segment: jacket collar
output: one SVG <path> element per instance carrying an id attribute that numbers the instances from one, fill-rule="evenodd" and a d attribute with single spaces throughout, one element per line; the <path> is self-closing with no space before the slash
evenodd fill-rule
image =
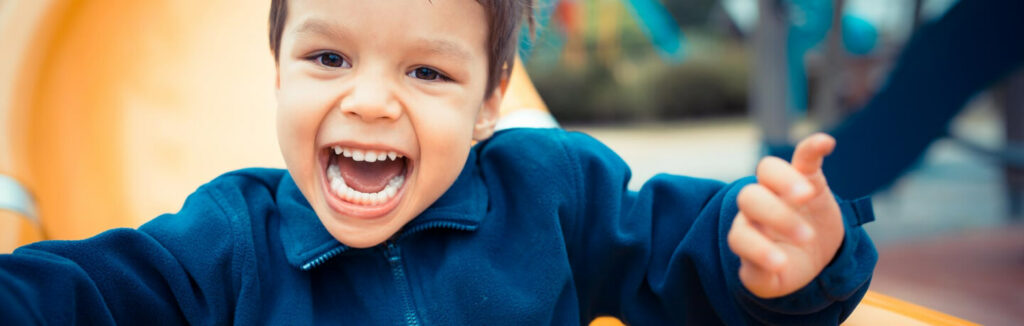
<path id="1" fill-rule="evenodd" d="M 290 174 L 286 173 L 277 186 L 276 195 L 277 204 L 281 217 L 280 236 L 288 262 L 295 267 L 307 270 L 338 254 L 348 251 L 349 247 L 337 241 L 324 227 L 308 202 L 298 189 Z M 433 204 L 399 231 L 398 238 L 427 229 L 436 228 L 447 228 L 474 232 L 486 214 L 488 197 L 480 172 L 475 147 L 473 148 L 460 175 L 450 188 Z"/>

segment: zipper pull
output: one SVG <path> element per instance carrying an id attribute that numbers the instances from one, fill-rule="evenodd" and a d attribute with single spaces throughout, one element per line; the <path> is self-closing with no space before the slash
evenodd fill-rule
<path id="1" fill-rule="evenodd" d="M 399 264 L 400 260 L 400 255 L 397 244 L 394 240 L 388 240 L 386 243 L 386 249 L 388 260 L 391 265 L 395 265 Z"/>

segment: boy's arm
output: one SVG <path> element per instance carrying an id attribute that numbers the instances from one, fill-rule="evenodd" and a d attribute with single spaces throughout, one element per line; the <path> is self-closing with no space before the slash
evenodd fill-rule
<path id="1" fill-rule="evenodd" d="M 836 324 L 848 315 L 866 290 L 876 257 L 873 245 L 855 221 L 870 218 L 870 211 L 860 210 L 862 216 L 847 203 L 842 203 L 842 218 L 848 221 L 840 247 L 833 260 L 808 284 L 790 295 L 774 299 L 762 299 L 751 294 L 739 279 L 740 259 L 729 248 L 727 237 L 738 210 L 735 199 L 743 186 L 755 182 L 751 177 L 728 185 L 716 181 L 661 174 L 646 182 L 639 192 L 626 191 L 630 171 L 621 159 L 599 142 L 581 134 L 568 133 L 564 142 L 576 189 L 574 209 L 563 217 L 567 244 L 574 273 L 583 321 L 602 315 L 616 316 L 630 324 L 718 324 L 785 323 Z"/>
<path id="2" fill-rule="evenodd" d="M 225 323 L 229 321 L 233 295 L 232 266 L 236 266 L 232 241 L 234 230 L 209 194 L 202 189 L 192 195 L 178 214 L 162 216 L 138 229 L 115 229 L 82 241 L 45 241 L 19 248 L 11 255 L 0 255 L 0 324 L 84 324 L 93 325 L 116 324 L 190 324 Z"/>

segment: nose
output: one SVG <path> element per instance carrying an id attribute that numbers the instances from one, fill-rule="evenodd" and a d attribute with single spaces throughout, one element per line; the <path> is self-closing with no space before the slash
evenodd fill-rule
<path id="1" fill-rule="evenodd" d="M 395 98 L 391 85 L 381 78 L 360 78 L 363 80 L 357 80 L 350 93 L 341 99 L 339 106 L 341 113 L 346 116 L 360 119 L 367 122 L 397 120 L 400 116 L 402 111 L 398 102 Z"/>

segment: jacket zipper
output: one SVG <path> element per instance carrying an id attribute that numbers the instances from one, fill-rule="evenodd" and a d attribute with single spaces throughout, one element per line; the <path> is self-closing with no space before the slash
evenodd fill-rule
<path id="1" fill-rule="evenodd" d="M 447 221 L 432 221 L 411 228 L 397 235 L 397 240 L 400 240 L 412 235 L 428 229 L 448 229 L 462 231 L 469 231 L 477 228 L 474 226 L 466 225 L 463 223 Z"/>
<path id="2" fill-rule="evenodd" d="M 475 226 L 468 226 L 458 222 L 440 221 L 436 221 L 434 222 L 426 223 L 410 229 L 398 235 L 396 239 L 402 239 L 408 236 L 422 231 L 427 229 L 442 228 L 465 231 L 475 229 Z M 335 256 L 348 251 L 350 248 L 341 244 L 340 246 L 320 255 L 304 264 L 300 268 L 305 271 L 308 271 L 324 263 Z"/>
<path id="3" fill-rule="evenodd" d="M 395 240 L 387 240 L 386 251 L 389 264 L 391 268 L 393 278 L 396 283 L 396 287 L 404 303 L 405 309 L 405 315 L 406 324 L 412 326 L 416 326 L 420 325 L 412 299 L 410 286 L 406 276 L 405 269 L 401 259 L 401 252 Z"/>
<path id="4" fill-rule="evenodd" d="M 335 256 L 348 250 L 349 248 L 346 246 L 340 246 L 329 251 L 321 255 L 301 266 L 301 270 L 308 271 L 322 264 L 331 258 Z"/>

